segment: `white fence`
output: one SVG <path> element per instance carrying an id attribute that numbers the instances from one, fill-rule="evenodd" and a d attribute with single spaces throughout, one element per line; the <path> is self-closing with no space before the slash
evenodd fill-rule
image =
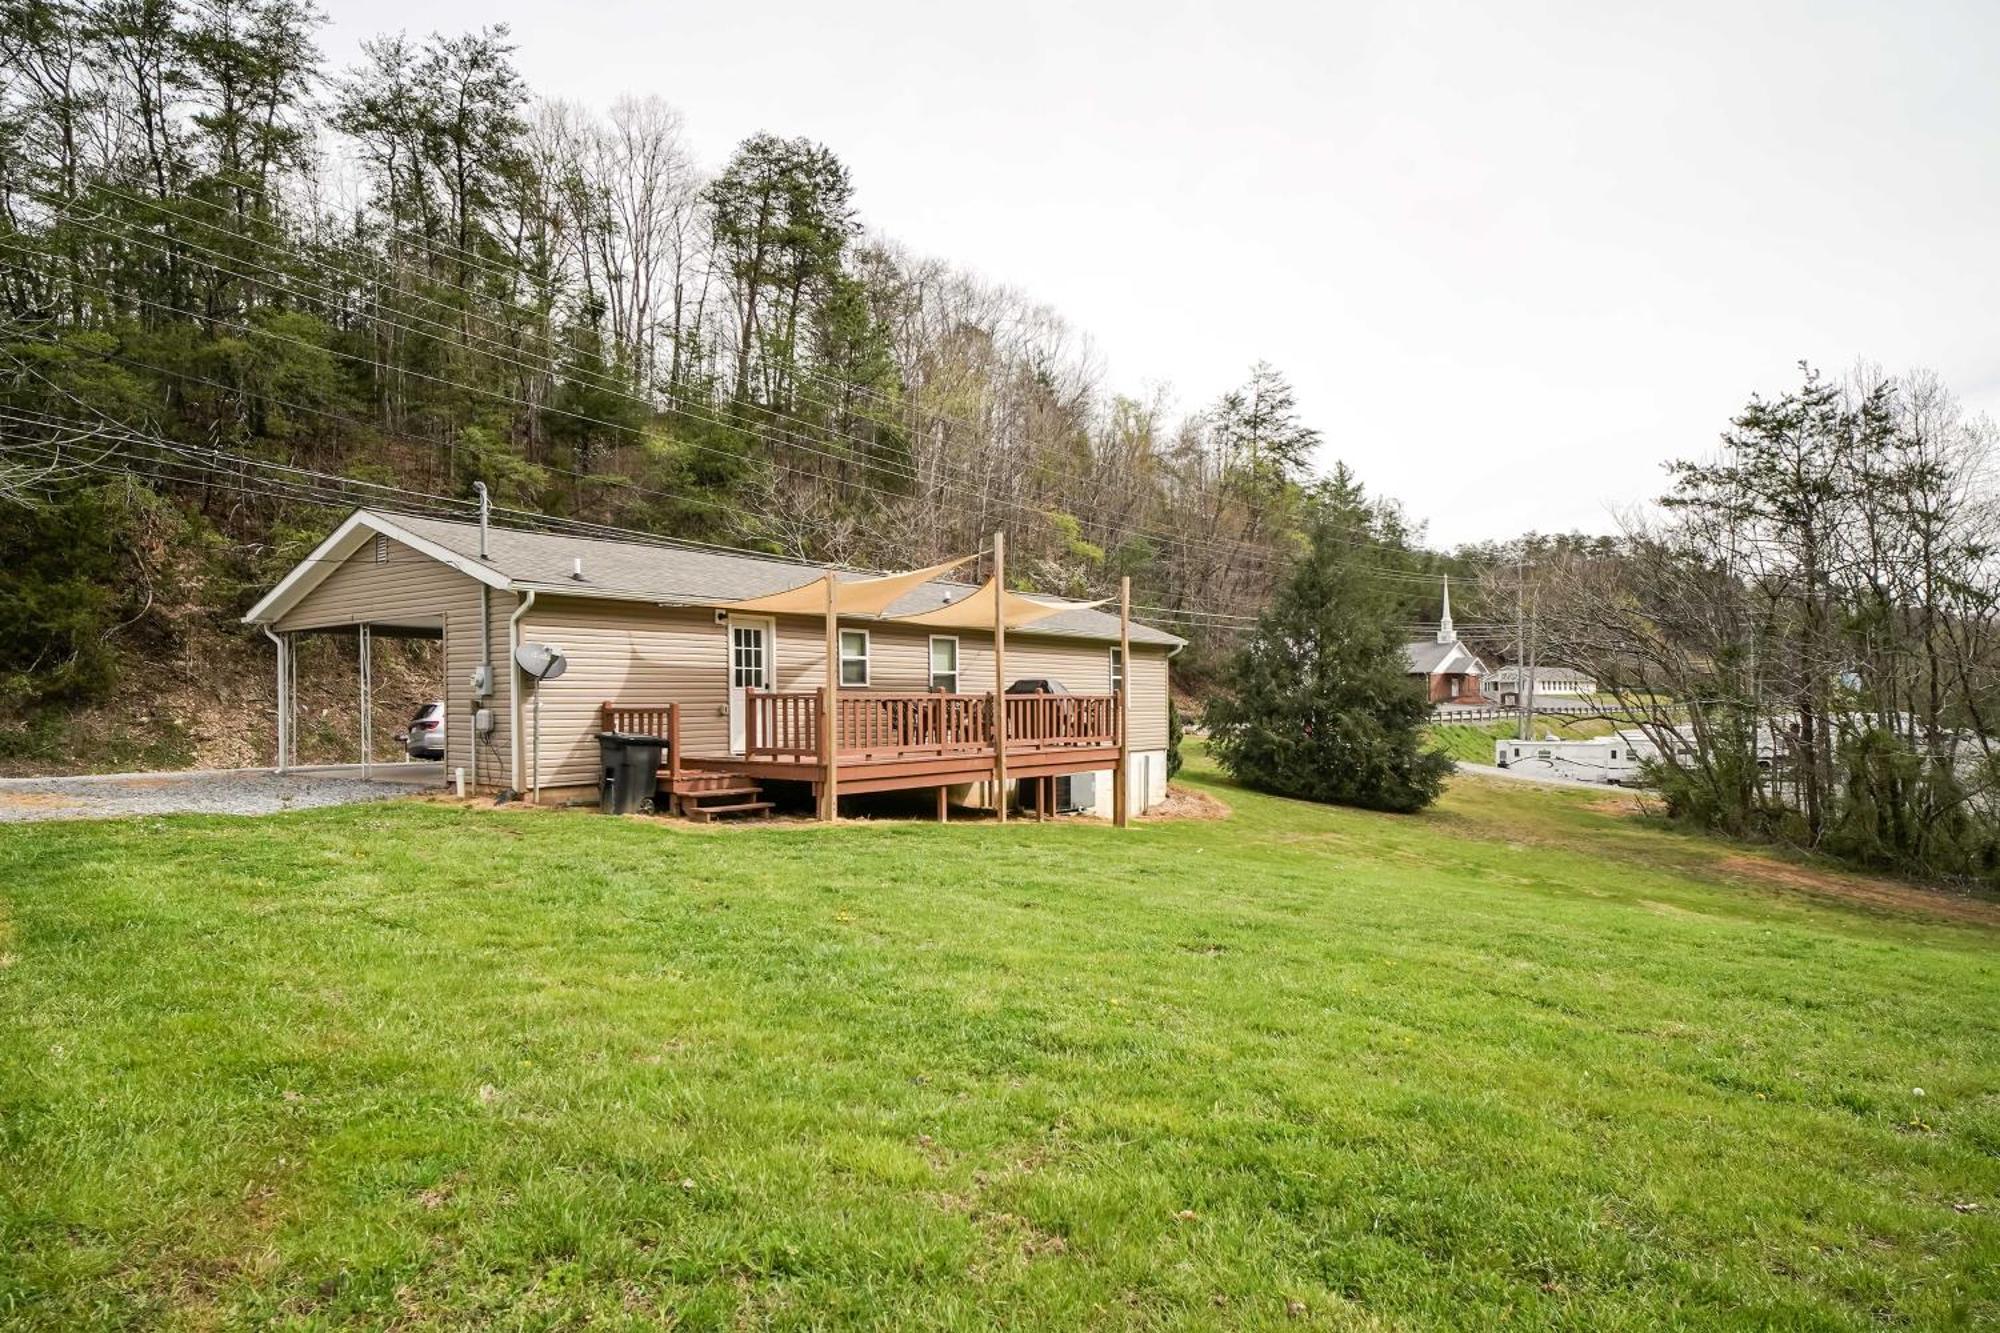
<path id="1" fill-rule="evenodd" d="M 1518 718 L 1523 710 L 1517 706 L 1466 706 L 1440 705 L 1433 709 L 1433 721 L 1438 723 L 1507 720 Z M 1567 700 L 1544 702 L 1538 699 L 1533 711 L 1538 715 L 1626 717 L 1622 710 L 1585 700 Z"/>

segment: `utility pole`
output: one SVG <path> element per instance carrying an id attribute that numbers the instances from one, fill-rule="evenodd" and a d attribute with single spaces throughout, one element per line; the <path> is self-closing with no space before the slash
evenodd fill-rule
<path id="1" fill-rule="evenodd" d="M 1525 560 L 1518 557 L 1516 562 L 1517 584 L 1517 609 L 1514 663 L 1516 674 L 1518 722 L 1517 738 L 1524 741 L 1533 739 L 1531 732 L 1532 722 L 1527 693 L 1527 650 Z"/>
<path id="2" fill-rule="evenodd" d="M 1531 593 L 1529 597 L 1529 605 L 1527 625 L 1527 656 L 1524 698 L 1524 715 L 1527 731 L 1525 739 L 1532 740 L 1535 719 L 1537 672 L 1539 647 L 1538 634 L 1537 597 Z"/>

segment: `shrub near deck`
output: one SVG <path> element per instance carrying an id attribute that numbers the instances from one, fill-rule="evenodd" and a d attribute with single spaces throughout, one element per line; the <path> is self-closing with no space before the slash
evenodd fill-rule
<path id="1" fill-rule="evenodd" d="M 30 1328 L 284 1320 L 437 1326 L 641 1325 L 674 1310 L 685 1323 L 1321 1326 L 1971 1326 L 2000 1319 L 2000 1005 L 1994 929 L 1892 907 L 1863 912 L 1795 877 L 1755 878 L 1723 866 L 1730 852 L 1591 809 L 1591 797 L 1463 782 L 1422 818 L 1347 813 L 1226 790 L 1232 820 L 1134 826 L 861 823 L 706 831 L 585 815 L 385 805 L 260 819 L 190 818 L 20 828 L 0 838 L 0 1323 Z"/>

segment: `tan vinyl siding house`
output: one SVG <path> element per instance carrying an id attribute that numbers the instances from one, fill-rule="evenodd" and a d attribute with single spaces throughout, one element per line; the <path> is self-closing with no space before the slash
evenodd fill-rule
<path id="1" fill-rule="evenodd" d="M 579 598 L 540 598 L 523 619 L 522 640 L 559 645 L 570 662 L 565 676 L 543 687 L 540 774 L 544 786 L 588 785 L 597 780 L 599 707 L 604 702 L 681 704 L 683 746 L 692 752 L 728 750 L 727 630 L 712 608 L 661 608 Z M 868 634 L 868 690 L 923 692 L 930 688 L 930 642 L 935 636 L 959 641 L 959 691 L 979 694 L 994 689 L 992 636 L 962 631 L 944 635 L 890 624 L 843 620 L 843 627 Z M 1111 684 L 1113 644 L 1036 637 L 1022 630 L 1007 636 L 1009 678 L 1052 678 L 1078 693 L 1106 692 Z M 1130 745 L 1135 750 L 1164 752 L 1167 744 L 1167 647 L 1135 644 Z M 825 683 L 823 626 L 815 619 L 775 617 L 775 674 L 779 690 L 817 690 Z"/>
<path id="2" fill-rule="evenodd" d="M 684 754 L 719 757 L 742 752 L 742 690 L 732 692 L 731 620 L 763 623 L 772 669 L 768 691 L 817 692 L 826 680 L 825 626 L 821 617 L 732 613 L 728 604 L 800 587 L 824 575 L 819 567 L 745 555 L 491 528 L 484 560 L 478 525 L 359 510 L 245 617 L 282 637 L 371 625 L 390 632 L 435 633 L 445 641 L 446 775 L 462 770 L 478 787 L 572 795 L 594 788 L 599 776 L 598 736 L 603 706 L 674 708 Z M 995 681 L 992 631 L 938 631 L 894 622 L 893 616 L 945 605 L 974 591 L 967 584 L 925 583 L 882 617 L 841 616 L 840 628 L 851 632 L 850 671 L 867 677 L 843 686 L 842 696 L 918 696 L 941 690 L 988 697 L 1011 681 L 1051 678 L 1079 696 L 1109 696 L 1119 627 L 1116 615 L 1046 599 L 1053 615 L 1007 634 L 1007 681 Z M 1134 623 L 1126 743 L 1134 759 L 1136 810 L 1164 798 L 1168 661 L 1180 639 Z M 538 687 L 512 667 L 512 649 L 523 642 L 560 648 L 568 663 L 565 674 Z M 475 701 L 470 684 L 483 656 L 479 641 L 481 592 L 488 600 L 492 695 Z M 956 677 L 933 678 L 934 639 L 956 641 Z M 474 709 L 490 709 L 492 729 L 473 753 Z M 539 691 L 539 741 L 533 724 Z"/>

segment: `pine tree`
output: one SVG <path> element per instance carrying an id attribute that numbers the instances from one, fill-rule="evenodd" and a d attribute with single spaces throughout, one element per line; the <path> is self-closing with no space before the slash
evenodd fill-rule
<path id="1" fill-rule="evenodd" d="M 1231 662 L 1224 688 L 1206 709 L 1210 748 L 1227 771 L 1247 786 L 1285 796 L 1399 812 L 1417 811 L 1436 799 L 1452 762 L 1423 743 L 1429 705 L 1406 675 L 1400 607 L 1374 571 L 1388 556 L 1375 543 L 1391 544 L 1398 535 L 1393 515 L 1371 505 L 1350 472 L 1344 466 L 1309 495 L 1305 518 L 1306 545 L 1255 630 Z"/>

